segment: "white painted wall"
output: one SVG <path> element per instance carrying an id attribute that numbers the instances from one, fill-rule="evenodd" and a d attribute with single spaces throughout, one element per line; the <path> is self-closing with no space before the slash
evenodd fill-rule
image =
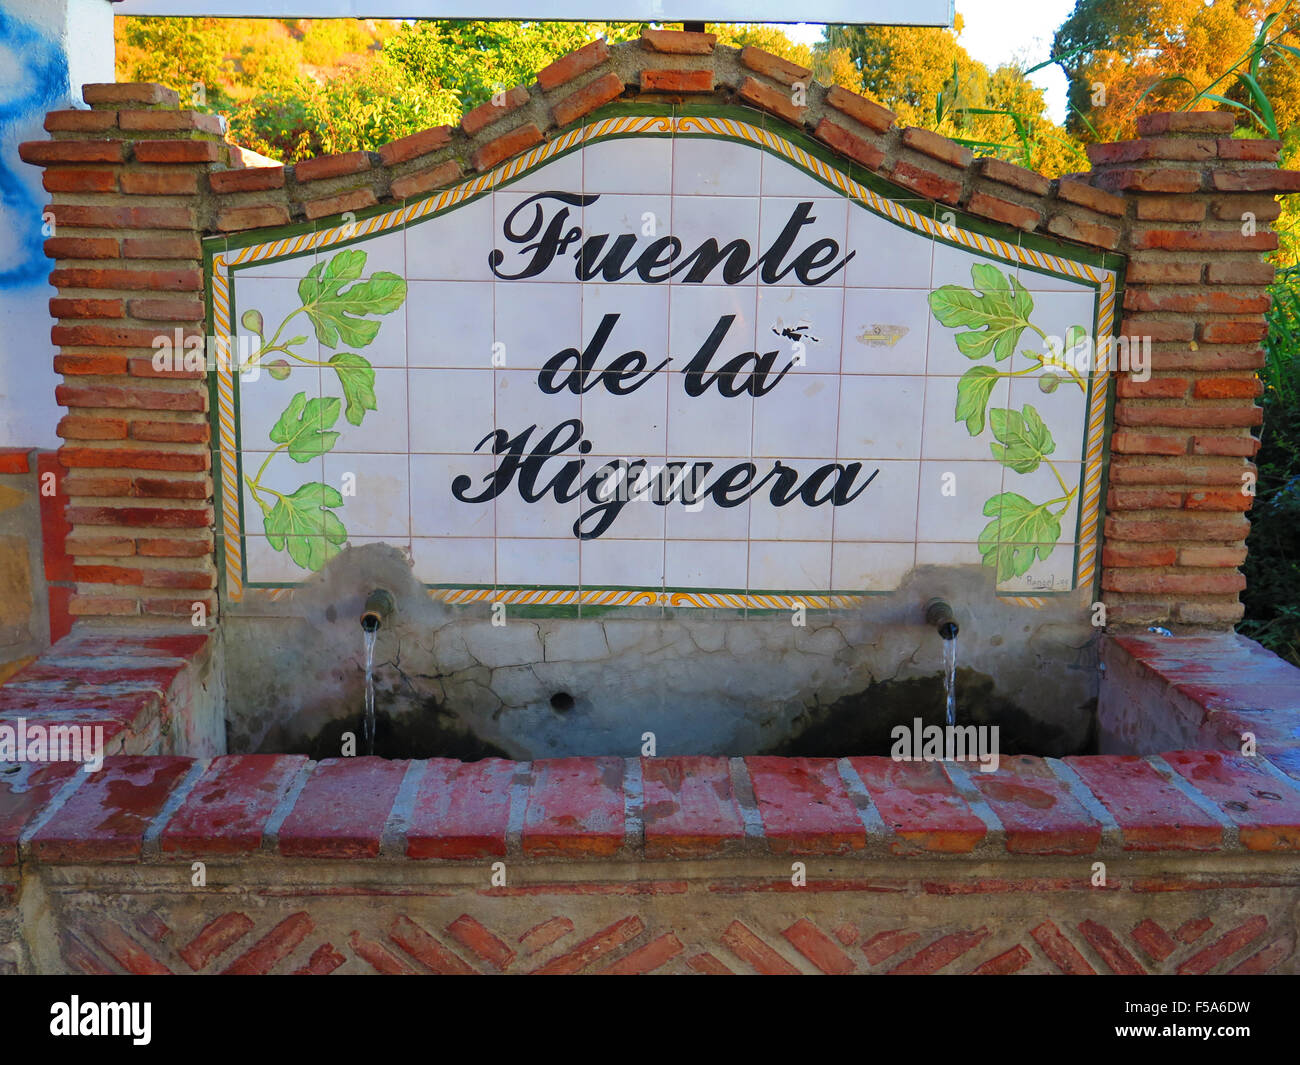
<path id="1" fill-rule="evenodd" d="M 55 428 L 61 413 L 53 398 L 58 378 L 53 370 L 48 299 L 56 293 L 47 280 L 51 262 L 42 255 L 42 214 L 49 199 L 41 185 L 41 170 L 19 160 L 18 144 L 46 137 L 42 122 L 47 109 L 80 106 L 83 83 L 114 81 L 113 9 L 108 0 L 0 0 L 0 446 L 57 448 Z"/>

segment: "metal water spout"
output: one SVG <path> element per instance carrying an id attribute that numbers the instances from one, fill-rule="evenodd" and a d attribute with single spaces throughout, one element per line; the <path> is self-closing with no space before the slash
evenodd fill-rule
<path id="1" fill-rule="evenodd" d="M 951 606 L 941 598 L 933 598 L 926 604 L 925 613 L 925 620 L 926 624 L 935 628 L 943 640 L 950 641 L 957 639 L 959 627 L 955 619 Z"/>
<path id="2" fill-rule="evenodd" d="M 383 589 L 375 589 L 370 593 L 365 601 L 360 618 L 360 623 L 363 630 L 368 633 L 376 632 L 389 618 L 393 612 L 395 604 L 391 593 Z"/>

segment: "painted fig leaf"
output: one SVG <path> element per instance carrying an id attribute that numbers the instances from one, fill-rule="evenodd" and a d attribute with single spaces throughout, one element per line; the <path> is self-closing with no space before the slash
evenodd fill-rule
<path id="1" fill-rule="evenodd" d="M 1023 575 L 1030 569 L 1036 558 L 1047 560 L 1060 538 L 1060 521 L 1047 504 L 1035 504 L 1015 493 L 1005 492 L 988 499 L 982 512 L 993 519 L 980 533 L 978 544 L 984 564 L 995 567 L 998 583 Z"/>
<path id="2" fill-rule="evenodd" d="M 273 442 L 286 445 L 289 456 L 300 464 L 331 450 L 340 434 L 329 431 L 339 416 L 341 401 L 334 396 L 307 400 L 304 392 L 298 392 L 268 435 Z"/>
<path id="3" fill-rule="evenodd" d="M 1004 465 L 1018 473 L 1029 473 L 1036 469 L 1044 458 L 1055 451 L 1055 441 L 1034 406 L 1026 405 L 1020 412 L 994 408 L 989 414 L 990 424 L 997 442 L 990 444 L 993 455 Z"/>
<path id="4" fill-rule="evenodd" d="M 369 362 L 361 356 L 353 353 L 343 352 L 330 357 L 329 364 L 335 370 L 346 401 L 345 416 L 347 421 L 354 425 L 361 425 L 366 410 L 377 410 L 377 402 L 374 386 L 375 374 Z"/>
<path id="5" fill-rule="evenodd" d="M 930 293 L 929 302 L 932 312 L 940 323 L 951 328 L 967 327 L 970 331 L 957 333 L 954 338 L 959 351 L 969 359 L 980 359 L 992 352 L 998 362 L 1013 356 L 1021 334 L 1028 326 L 1034 303 L 1030 295 L 1013 275 L 1003 273 L 989 264 L 977 263 L 971 269 L 974 290 L 948 284 Z"/>
<path id="6" fill-rule="evenodd" d="M 326 347 L 364 347 L 373 341 L 381 324 L 364 316 L 389 314 L 401 306 L 406 296 L 406 281 L 392 272 L 378 271 L 365 281 L 360 280 L 368 255 L 359 249 L 347 249 L 338 253 L 325 263 L 318 262 L 299 283 L 298 291 L 305 312 L 313 323 L 318 341 Z"/>
<path id="7" fill-rule="evenodd" d="M 956 420 L 964 420 L 972 437 L 980 434 L 984 428 L 987 407 L 993 390 L 1001 376 L 995 368 L 981 365 L 973 367 L 966 371 L 958 382 L 955 415 Z"/>
<path id="8" fill-rule="evenodd" d="M 331 486 L 318 482 L 303 485 L 291 495 L 280 497 L 265 519 L 265 529 L 269 545 L 276 550 L 288 549 L 289 556 L 301 567 L 315 571 L 336 554 L 347 537 L 346 529 L 331 509 L 343 505 L 341 493 Z"/>

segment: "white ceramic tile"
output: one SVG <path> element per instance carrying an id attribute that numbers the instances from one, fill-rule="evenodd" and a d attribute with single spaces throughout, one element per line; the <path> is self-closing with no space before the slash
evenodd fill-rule
<path id="1" fill-rule="evenodd" d="M 562 502 L 557 501 L 553 492 L 547 492 L 539 501 L 529 502 L 520 495 L 518 474 L 510 484 L 495 500 L 495 521 L 498 537 L 545 538 L 571 538 L 577 543 L 574 526 L 585 506 L 581 497 Z M 557 455 L 547 459 L 537 480 L 537 488 L 545 487 L 569 460 Z"/>
<path id="2" fill-rule="evenodd" d="M 421 369 L 408 371 L 411 451 L 417 453 L 473 454 L 479 443 L 499 425 L 495 412 L 495 372 L 490 369 Z M 490 452 L 490 440 L 480 451 Z M 515 432 L 520 430 L 507 426 L 501 426 Z"/>
<path id="3" fill-rule="evenodd" d="M 845 374 L 869 374 L 902 375 L 922 374 L 926 371 L 927 347 L 931 330 L 935 328 L 925 291 L 908 289 L 877 289 L 849 288 L 844 291 L 843 339 L 841 369 Z"/>
<path id="4" fill-rule="evenodd" d="M 564 350 L 581 346 L 582 292 L 578 284 L 539 283 L 535 284 L 497 283 L 495 298 L 495 341 L 500 346 L 494 348 L 495 364 L 500 369 L 539 370 Z"/>
<path id="5" fill-rule="evenodd" d="M 1018 269 L 1018 276 L 1022 285 L 1031 292 L 1056 292 L 1085 293 L 1091 298 L 1092 290 L 1085 284 L 1072 278 L 1041 272 L 1025 264 L 1021 264 Z M 1095 270 L 1099 275 L 1103 271 Z"/>
<path id="6" fill-rule="evenodd" d="M 425 584 L 458 586 L 495 585 L 495 544 L 491 539 L 471 538 L 416 538 L 411 541 L 414 577 Z"/>
<path id="7" fill-rule="evenodd" d="M 717 252 L 695 261 L 688 267 L 673 275 L 673 283 L 718 285 L 731 284 L 752 286 L 758 284 L 759 274 L 756 264 L 761 253 L 759 222 L 759 201 L 733 196 L 677 195 L 673 197 L 672 230 L 685 249 L 681 263 L 709 240 L 716 242 Z"/>
<path id="8" fill-rule="evenodd" d="M 497 245 L 506 243 L 493 224 L 493 195 L 486 194 L 467 204 L 463 204 L 431 218 L 427 218 L 405 228 L 407 280 L 443 280 L 486 281 L 494 279 L 488 264 L 488 255 Z M 518 258 L 515 243 L 501 249 L 506 255 L 505 270 Z"/>
<path id="9" fill-rule="evenodd" d="M 267 278 L 254 281 L 238 280 L 235 286 L 235 320 L 233 327 L 234 337 L 247 336 L 245 343 L 251 346 L 253 333 L 244 323 L 245 317 L 253 312 L 262 315 L 261 361 L 263 365 L 274 360 L 285 360 L 292 366 L 301 365 L 294 358 L 271 348 L 284 344 L 295 355 L 308 360 L 317 360 L 322 357 L 314 329 L 305 313 L 301 313 L 302 301 L 298 291 L 298 279 Z M 299 337 L 303 338 L 299 343 L 287 343 Z M 240 355 L 237 338 L 235 354 Z"/>
<path id="10" fill-rule="evenodd" d="M 987 264 L 993 266 L 1003 274 L 1015 276 L 1018 268 L 1015 264 L 985 257 L 941 241 L 935 241 L 931 286 L 934 290 L 950 283 L 967 289 L 973 286 L 971 267 L 976 264 Z"/>
<path id="11" fill-rule="evenodd" d="M 409 460 L 411 527 L 414 532 L 426 537 L 492 537 L 495 524 L 495 501 L 467 502 L 457 498 L 454 490 L 464 477 L 469 480 L 460 486 L 461 494 L 472 499 L 482 495 L 488 488 L 494 469 L 493 455 L 470 455 L 412 454 Z"/>
<path id="12" fill-rule="evenodd" d="M 274 551 L 265 535 L 249 535 L 244 538 L 243 544 L 247 581 L 251 583 L 298 583 L 309 575 L 308 571 L 297 565 L 290 556 L 286 547 Z M 260 522 L 256 527 L 261 529 Z"/>
<path id="13" fill-rule="evenodd" d="M 320 370 L 316 367 L 296 363 L 291 366 L 288 378 L 276 381 L 269 373 L 263 372 L 254 380 L 241 380 L 238 389 L 238 404 L 241 446 L 246 450 L 269 451 L 277 445 L 270 438 L 270 432 L 299 392 L 308 402 L 322 396 Z M 343 418 L 341 405 L 340 414 L 333 427 L 335 431 Z"/>
<path id="14" fill-rule="evenodd" d="M 662 459 L 666 452 L 669 375 L 661 372 L 652 376 L 628 395 L 612 395 L 600 386 L 582 395 L 581 414 L 586 438 L 592 442 L 596 450 L 603 453 L 621 452 L 631 459 L 643 457 Z M 674 383 L 680 387 L 680 377 L 675 377 Z"/>
<path id="15" fill-rule="evenodd" d="M 504 537 L 496 540 L 497 582 L 498 587 L 550 585 L 565 587 L 578 587 L 580 574 L 579 549 L 578 539 L 513 539 Z"/>
<path id="16" fill-rule="evenodd" d="M 664 546 L 661 541 L 647 540 L 609 540 L 602 538 L 582 542 L 580 551 L 581 583 L 584 588 L 609 588 L 630 587 L 662 589 L 664 583 Z"/>
<path id="17" fill-rule="evenodd" d="M 622 389 L 630 388 L 670 357 L 668 334 L 670 307 L 670 290 L 668 285 L 648 285 L 588 284 L 581 287 L 582 311 L 582 349 L 586 350 L 601 330 L 607 316 L 616 316 L 592 365 L 593 376 L 613 366 L 620 371 L 616 385 Z M 657 375 L 662 376 L 684 365 L 684 358 L 676 356 Z M 603 378 L 602 383 L 585 395 L 612 395 Z M 632 352 L 641 352 L 645 357 L 644 364 L 640 359 L 618 360 Z M 641 389 L 636 388 L 627 398 L 637 394 Z"/>
<path id="18" fill-rule="evenodd" d="M 504 191 L 517 192 L 560 191 L 576 194 L 582 192 L 584 164 L 582 149 L 574 149 L 561 157 L 553 160 L 540 167 L 532 168 L 519 178 L 504 187 Z"/>
<path id="19" fill-rule="evenodd" d="M 1026 475 L 1007 470 L 1003 480 L 1003 491 L 1016 493 L 1036 504 L 1052 503 L 1051 512 L 1058 516 L 1060 528 L 1060 544 L 1072 543 L 1076 540 L 1081 484 L 1082 463 L 1063 461 L 1053 458 L 1052 466 L 1044 463 Z M 1075 491 L 1074 496 L 1067 509 L 1061 501 L 1070 489 Z M 1064 491 L 1057 479 L 1057 473 L 1067 486 Z"/>
<path id="20" fill-rule="evenodd" d="M 587 456 L 583 473 L 585 488 L 578 502 L 583 533 L 593 533 L 602 523 L 609 522 L 597 538 L 646 539 L 663 540 L 665 523 L 664 507 L 656 504 L 657 478 L 662 466 L 662 459 L 646 459 L 609 456 Z"/>
<path id="21" fill-rule="evenodd" d="M 749 537 L 756 540 L 831 540 L 835 506 L 828 500 L 817 505 L 810 505 L 799 495 L 787 490 L 777 495 L 780 505 L 773 499 L 773 492 L 780 482 L 774 477 L 752 496 Z M 802 487 L 812 474 L 826 464 L 834 464 L 834 460 L 785 459 L 781 461 L 782 470 L 793 470 L 799 479 L 790 487 Z M 760 462 L 758 478 L 762 479 L 772 468 L 771 464 Z M 827 495 L 833 482 L 822 481 L 826 491 L 818 492 L 818 498 Z M 788 476 L 779 470 L 778 476 Z"/>
<path id="22" fill-rule="evenodd" d="M 726 398 L 714 386 L 697 396 L 688 396 L 683 387 L 684 375 L 675 375 L 670 383 L 667 444 L 669 453 L 698 458 L 730 457 L 741 459 L 750 456 L 754 400 L 748 393 Z"/>
<path id="23" fill-rule="evenodd" d="M 534 427 L 528 439 L 527 450 L 531 451 L 543 446 L 547 436 L 566 422 L 579 420 L 581 416 L 580 396 L 567 390 L 551 395 L 542 392 L 538 386 L 538 373 L 526 370 L 498 370 L 495 374 L 495 411 L 496 425 L 514 436 Z M 544 448 L 546 454 L 575 453 L 579 442 L 569 429 L 555 433 L 551 443 Z M 571 443 L 566 448 L 565 443 L 571 439 Z"/>
<path id="24" fill-rule="evenodd" d="M 761 152 L 762 160 L 760 189 L 763 197 L 793 197 L 808 198 L 837 196 L 837 190 L 823 183 L 802 168 L 768 152 Z"/>
<path id="25" fill-rule="evenodd" d="M 836 542 L 832 549 L 832 589 L 841 592 L 878 592 L 891 591 L 898 588 L 915 563 L 915 546 L 910 543 L 872 543 Z"/>
<path id="26" fill-rule="evenodd" d="M 706 379 L 737 357 L 756 350 L 756 321 L 757 293 L 753 286 L 730 286 L 675 284 L 670 288 L 671 302 L 669 313 L 669 350 L 673 358 L 671 369 L 683 373 L 702 350 L 724 318 L 731 319 L 708 360 L 704 375 Z M 777 372 L 789 359 L 776 365 Z M 765 341 L 763 351 L 772 350 Z"/>
<path id="27" fill-rule="evenodd" d="M 671 494 L 673 500 L 665 505 L 666 535 L 669 539 L 744 541 L 748 535 L 751 499 L 745 498 L 730 506 L 721 506 L 708 491 L 720 476 L 744 460 L 739 459 L 703 460 L 697 464 L 670 454 L 668 461 L 672 471 L 666 473 L 660 493 L 661 498 Z M 762 479 L 763 473 L 755 472 L 754 480 Z M 739 497 L 742 492 L 736 491 L 733 496 Z"/>
<path id="28" fill-rule="evenodd" d="M 779 370 L 790 364 L 792 374 L 836 373 L 840 365 L 844 316 L 844 291 L 841 287 L 760 286 L 757 296 L 757 348 L 764 352 L 778 349 L 783 355 L 776 365 Z"/>
<path id="29" fill-rule="evenodd" d="M 1072 379 L 1043 374 L 1018 378 L 1010 382 L 1009 410 L 1020 412 L 1027 406 L 1032 407 L 1044 423 L 1056 447 L 1049 455 L 1055 463 L 1083 460 L 1087 418 L 1087 396 Z M 1050 392 L 1043 392 L 1043 384 L 1054 389 Z"/>
<path id="30" fill-rule="evenodd" d="M 791 373 L 772 392 L 755 400 L 753 404 L 753 456 L 758 457 L 781 458 L 816 458 L 836 455 L 840 377 L 836 375 Z"/>
<path id="31" fill-rule="evenodd" d="M 794 236 L 789 251 L 777 261 L 775 257 L 760 270 L 760 280 L 765 284 L 804 284 L 814 287 L 843 287 L 848 269 L 862 253 L 847 246 L 847 225 L 849 206 L 846 198 L 823 195 L 816 198 L 779 197 L 764 198 L 760 202 L 760 232 L 763 252 L 773 246 L 787 230 Z"/>
<path id="32" fill-rule="evenodd" d="M 277 505 L 277 495 L 290 496 L 305 484 L 322 481 L 324 477 L 322 456 L 312 456 L 305 462 L 296 462 L 285 452 L 266 452 L 244 451 L 241 457 L 242 463 L 245 533 L 257 535 L 265 535 L 265 515 L 256 500 L 258 496 L 269 509 Z M 318 529 L 323 532 L 323 518 L 320 525 L 309 524 L 305 531 L 311 535 Z M 258 480 L 261 490 L 255 494 L 252 481 L 262 471 Z"/>
<path id="33" fill-rule="evenodd" d="M 361 276 L 362 281 L 377 272 L 386 272 L 405 277 L 405 236 L 402 230 L 396 229 L 374 235 L 341 247 L 336 242 L 324 244 L 317 249 L 317 260 L 327 264 L 342 251 L 352 252 L 359 251 L 365 255 Z M 355 237 L 358 232 L 357 224 L 354 219 L 350 230 L 347 222 L 332 226 L 326 226 L 323 221 L 319 224 L 322 241 L 328 241 L 335 236 L 345 240 L 349 232 Z"/>
<path id="34" fill-rule="evenodd" d="M 917 541 L 944 542 L 976 542 L 983 528 L 993 519 L 982 512 L 986 502 L 1002 493 L 1004 469 L 998 462 L 990 461 L 922 462 L 919 489 L 917 529 Z"/>
<path id="35" fill-rule="evenodd" d="M 831 542 L 781 541 L 751 540 L 749 546 L 749 588 L 751 592 L 770 591 L 798 591 L 819 592 L 829 590 L 831 574 Z"/>
<path id="36" fill-rule="evenodd" d="M 991 457 L 989 444 L 996 440 L 992 429 L 991 412 L 995 409 L 1007 410 L 1010 385 L 1007 378 L 997 378 L 990 393 L 983 427 L 977 435 L 972 436 L 967 421 L 956 419 L 956 406 L 961 378 L 932 376 L 926 379 L 924 423 L 922 437 L 922 454 L 924 458 L 940 460 L 983 460 Z"/>
<path id="37" fill-rule="evenodd" d="M 903 288 L 926 289 L 930 286 L 931 272 L 932 240 L 922 231 L 915 231 L 881 217 L 857 202 L 850 204 L 848 227 L 847 250 L 857 253 L 845 269 L 845 285 L 856 287 Z"/>
<path id="38" fill-rule="evenodd" d="M 856 494 L 850 501 L 834 508 L 834 539 L 841 542 L 859 541 L 880 543 L 887 542 L 913 542 L 915 538 L 919 474 L 918 463 L 892 461 L 876 462 L 862 462 L 849 481 L 847 472 L 841 476 L 847 494 Z"/>
<path id="39" fill-rule="evenodd" d="M 1019 347 L 1036 352 L 1050 352 L 1053 347 L 1062 351 L 1066 336 L 1073 327 L 1081 327 L 1086 335 L 1092 336 L 1094 317 L 1094 301 L 1091 293 L 1036 292 L 1031 294 L 1034 306 L 1030 319 L 1047 337 L 1056 338 L 1051 346 L 1032 330 L 1026 332 Z M 1031 364 L 1026 356 L 1017 355 L 1017 370 Z M 1083 352 L 1072 352 L 1072 358 L 1089 355 L 1086 347 Z M 1090 361 L 1082 370 L 1085 376 L 1092 367 Z"/>
<path id="40" fill-rule="evenodd" d="M 670 540 L 665 546 L 664 580 L 667 588 L 743 590 L 747 587 L 747 545 L 726 541 L 692 540 Z"/>
<path id="41" fill-rule="evenodd" d="M 675 234 L 675 204 L 670 195 L 603 193 L 582 209 L 584 248 L 590 247 L 583 267 L 588 281 L 635 285 L 646 285 L 636 267 L 640 258 L 658 240 L 666 240 Z M 652 278 L 666 275 L 670 265 L 654 265 L 647 259 L 645 269 Z M 569 281 L 574 277 L 572 260 L 567 258 Z"/>
<path id="42" fill-rule="evenodd" d="M 673 141 L 673 192 L 678 196 L 711 195 L 758 196 L 764 153 L 761 149 L 742 143 L 700 136 L 676 136 Z"/>
<path id="43" fill-rule="evenodd" d="M 916 547 L 916 566 L 979 566 L 983 564 L 983 557 L 976 542 L 957 543 L 929 542 L 917 542 Z M 986 567 L 991 576 L 992 568 Z"/>
<path id="44" fill-rule="evenodd" d="M 378 454 L 329 454 L 323 458 L 324 481 L 342 492 L 344 505 L 336 511 L 349 533 L 361 536 L 410 537 L 408 462 L 406 456 Z"/>
<path id="45" fill-rule="evenodd" d="M 672 189 L 672 165 L 673 141 L 670 136 L 654 138 L 627 138 L 607 139 L 585 145 L 582 151 L 584 167 L 583 190 L 586 194 L 627 193 L 671 194 Z"/>
<path id="46" fill-rule="evenodd" d="M 410 367 L 486 368 L 493 366 L 494 286 L 492 282 L 453 282 L 409 281 L 406 305 L 407 360 Z"/>
<path id="47" fill-rule="evenodd" d="M 320 371 L 323 394 L 334 396 L 344 401 L 339 418 L 334 427 L 341 434 L 332 451 L 339 452 L 394 452 L 405 455 L 409 450 L 407 370 L 379 368 L 374 370 L 375 410 L 361 410 L 361 425 L 354 425 L 348 421 L 345 394 L 336 371 L 324 366 Z"/>
<path id="48" fill-rule="evenodd" d="M 926 379 L 922 377 L 845 376 L 840 381 L 839 437 L 838 454 L 843 459 L 881 460 L 916 458 L 920 456 L 922 421 Z"/>

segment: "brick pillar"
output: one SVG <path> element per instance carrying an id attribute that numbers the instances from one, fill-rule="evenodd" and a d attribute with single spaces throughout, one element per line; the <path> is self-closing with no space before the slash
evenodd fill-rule
<path id="1" fill-rule="evenodd" d="M 1092 185 L 1124 195 L 1128 202 L 1123 250 L 1129 255 L 1123 309 L 1123 336 L 1150 338 L 1152 372 L 1148 382 L 1118 371 L 1104 538 L 1102 588 L 1110 624 L 1173 623 L 1227 630 L 1242 616 L 1243 563 L 1251 497 L 1242 487 L 1252 478 L 1262 412 L 1256 401 L 1262 387 L 1254 372 L 1264 364 L 1265 311 L 1274 268 L 1261 257 L 1278 245 L 1267 225 L 1280 213 L 1274 195 L 1300 190 L 1300 173 L 1277 170 L 1277 141 L 1232 139 L 1234 115 L 1218 112 L 1151 114 L 1138 119 L 1139 140 L 1089 147 Z"/>
<path id="2" fill-rule="evenodd" d="M 67 544 L 77 588 L 69 606 L 74 616 L 191 619 L 195 602 L 204 602 L 209 618 L 216 612 L 207 381 L 201 369 L 154 369 L 154 339 L 160 335 L 188 337 L 204 334 L 203 274 L 200 249 L 207 169 L 227 154 L 219 117 L 178 110 L 176 92 L 157 85 L 102 84 L 84 86 L 84 97 L 92 110 L 51 111 L 44 124 L 53 139 L 22 144 L 23 160 L 43 167 L 54 229 L 44 248 L 55 263 L 50 280 L 60 294 L 50 302 L 56 371 L 64 377 L 56 398 L 67 410 L 58 427 L 70 535 Z"/>

